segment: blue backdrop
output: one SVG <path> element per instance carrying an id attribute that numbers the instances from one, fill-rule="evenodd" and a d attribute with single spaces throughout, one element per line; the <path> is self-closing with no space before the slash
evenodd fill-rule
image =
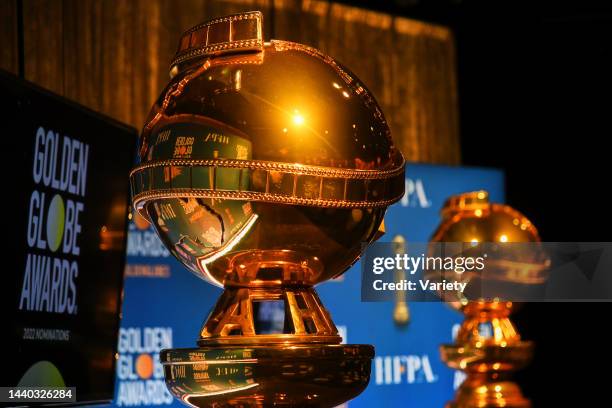
<path id="1" fill-rule="evenodd" d="M 114 406 L 139 406 L 182 405 L 171 397 L 164 386 L 162 369 L 158 361 L 159 349 L 171 347 L 194 347 L 200 327 L 221 291 L 189 273 L 164 249 L 152 230 L 131 221 L 128 237 L 128 251 L 117 372 Z M 360 298 L 360 271 L 358 263 L 338 280 L 322 284 L 316 289 L 347 342 L 373 344 L 376 348 L 376 357 L 372 366 L 372 377 L 368 389 L 356 399 L 347 403 L 351 407 L 384 407 L 389 406 L 440 407 L 452 397 L 453 391 L 461 378 L 441 362 L 438 352 L 438 344 L 451 341 L 453 328 L 460 320 L 460 315 L 441 303 L 409 303 L 410 321 L 408 325 L 398 326 L 393 319 L 394 303 L 361 303 Z M 386 235 L 380 239 L 389 242 L 397 235 L 402 235 L 407 241 L 426 242 L 439 221 L 439 211 L 445 199 L 452 194 L 481 189 L 488 190 L 492 201 L 504 202 L 504 180 L 501 171 L 489 169 L 407 164 L 406 194 L 402 200 L 391 207 L 385 217 Z"/>

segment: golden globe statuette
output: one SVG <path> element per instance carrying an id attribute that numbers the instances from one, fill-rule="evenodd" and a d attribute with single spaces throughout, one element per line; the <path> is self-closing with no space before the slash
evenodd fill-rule
<path id="1" fill-rule="evenodd" d="M 526 366 L 532 357 L 534 343 L 522 340 L 510 318 L 514 305 L 511 301 L 477 299 L 468 301 L 461 293 L 443 297 L 446 302 L 461 310 L 466 317 L 457 334 L 454 344 L 441 345 L 441 357 L 449 367 L 465 371 L 467 377 L 457 391 L 454 401 L 447 404 L 448 408 L 521 407 L 531 407 L 530 402 L 523 395 L 518 385 L 509 379 L 512 372 Z M 491 284 L 508 285 L 512 287 L 529 287 L 543 283 L 546 277 L 549 260 L 539 244 L 540 240 L 538 232 L 531 222 L 521 213 L 506 205 L 490 203 L 486 191 L 478 191 L 454 196 L 448 199 L 441 212 L 442 220 L 430 243 L 465 243 L 471 245 L 482 243 L 499 243 L 491 248 L 499 248 L 498 251 L 487 251 L 486 274 L 464 273 L 460 275 L 460 280 L 478 285 L 479 278 Z M 504 243 L 535 243 L 517 250 L 504 250 Z M 442 279 L 446 278 L 457 280 L 457 275 L 453 270 L 436 276 Z"/>
<path id="2" fill-rule="evenodd" d="M 374 349 L 369 345 L 344 345 L 331 318 L 312 286 L 340 275 L 359 258 L 362 243 L 377 239 L 386 207 L 402 197 L 404 189 L 404 159 L 393 143 L 381 109 L 364 85 L 347 68 L 311 47 L 284 41 L 262 41 L 262 13 L 249 12 L 216 19 L 196 26 L 182 35 L 177 53 L 171 65 L 171 81 L 152 108 L 139 143 L 139 162 L 131 174 L 134 207 L 153 224 L 164 244 L 190 271 L 210 283 L 223 287 L 224 292 L 201 329 L 197 348 L 164 350 L 161 355 L 167 386 L 173 395 L 191 406 L 335 406 L 357 395 L 367 386 Z M 285 309 L 279 327 L 262 324 L 260 312 L 272 303 Z"/>

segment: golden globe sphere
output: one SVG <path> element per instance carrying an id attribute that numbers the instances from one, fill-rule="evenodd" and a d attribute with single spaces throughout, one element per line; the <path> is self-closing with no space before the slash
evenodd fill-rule
<path id="1" fill-rule="evenodd" d="M 387 206 L 403 195 L 403 157 L 390 138 L 390 131 L 379 106 L 364 85 L 347 69 L 330 57 L 302 44 L 274 40 L 263 45 L 262 52 L 222 56 L 213 59 L 202 57 L 174 64 L 174 76 L 153 107 L 141 138 L 138 166 L 132 174 L 136 206 L 153 224 L 165 244 L 177 258 L 198 276 L 220 286 L 228 282 L 248 284 L 270 281 L 315 284 L 339 275 L 361 255 L 361 245 L 375 238 Z"/>
<path id="2" fill-rule="evenodd" d="M 486 268 L 482 271 L 474 271 L 464 274 L 459 278 L 465 281 L 485 279 L 483 280 L 505 282 L 515 285 L 532 285 L 544 282 L 549 260 L 541 246 L 538 231 L 528 218 L 514 208 L 504 204 L 490 203 L 487 191 L 475 191 L 452 196 L 446 201 L 441 211 L 441 222 L 429 242 L 434 245 L 447 243 L 464 244 L 469 249 L 472 245 L 479 250 L 476 246 L 483 243 L 486 247 L 481 250 L 486 252 Z M 458 275 L 453 271 L 449 271 L 454 280 Z"/>

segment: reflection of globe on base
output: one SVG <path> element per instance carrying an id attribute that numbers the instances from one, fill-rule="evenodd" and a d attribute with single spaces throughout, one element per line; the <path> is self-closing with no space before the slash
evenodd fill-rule
<path id="1" fill-rule="evenodd" d="M 174 77 L 154 105 L 141 136 L 138 165 L 131 174 L 135 208 L 151 222 L 165 245 L 193 274 L 226 289 L 200 332 L 199 348 L 161 352 L 168 388 L 179 399 L 198 406 L 336 405 L 357 395 L 368 384 L 373 347 L 364 345 L 340 345 L 339 332 L 311 286 L 342 274 L 358 259 L 363 245 L 377 238 L 386 207 L 403 196 L 404 160 L 392 141 L 385 118 L 371 94 L 348 69 L 313 48 L 284 41 L 262 42 L 260 12 L 225 17 L 195 27 L 183 35 L 173 66 Z M 266 313 L 269 301 L 281 306 L 281 313 Z"/>

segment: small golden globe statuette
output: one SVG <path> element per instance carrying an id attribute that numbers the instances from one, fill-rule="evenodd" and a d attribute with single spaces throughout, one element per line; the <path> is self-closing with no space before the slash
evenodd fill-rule
<path id="1" fill-rule="evenodd" d="M 511 373 L 527 365 L 532 357 L 533 342 L 523 341 L 509 317 L 515 304 L 508 301 L 468 300 L 459 293 L 454 296 L 445 296 L 444 300 L 462 311 L 466 317 L 457 334 L 454 344 L 441 345 L 441 357 L 449 367 L 465 371 L 467 377 L 457 391 L 454 401 L 447 404 L 448 408 L 519 407 L 531 407 L 530 402 L 523 395 L 518 385 L 510 380 Z M 482 243 L 498 243 L 501 249 L 504 243 L 538 243 L 528 250 L 512 251 L 512 255 L 502 249 L 498 253 L 489 253 L 486 263 L 487 273 L 481 276 L 462 274 L 464 281 L 486 279 L 506 285 L 536 285 L 545 282 L 549 260 L 539 244 L 540 240 L 537 230 L 525 216 L 508 206 L 490 203 L 486 191 L 478 191 L 454 196 L 448 199 L 442 210 L 442 221 L 430 243 L 464 243 L 472 245 Z M 456 280 L 457 276 L 452 270 L 448 277 Z M 443 272 L 438 278 L 446 278 Z"/>
<path id="2" fill-rule="evenodd" d="M 380 107 L 366 88 L 347 68 L 311 47 L 284 41 L 262 41 L 262 13 L 248 12 L 215 19 L 192 28 L 181 36 L 178 52 L 171 65 L 171 81 L 153 106 L 140 138 L 138 164 L 130 173 L 134 207 L 153 225 L 165 246 L 195 275 L 225 289 L 201 330 L 197 348 L 164 350 L 160 355 L 168 388 L 174 396 L 189 405 L 205 407 L 336 406 L 358 395 L 368 385 L 374 349 L 369 345 L 345 345 L 312 286 L 341 275 L 359 258 L 363 244 L 377 239 L 386 207 L 402 197 L 404 190 L 404 159 L 394 145 Z M 261 316 L 272 304 L 283 312 L 273 325 Z"/>

